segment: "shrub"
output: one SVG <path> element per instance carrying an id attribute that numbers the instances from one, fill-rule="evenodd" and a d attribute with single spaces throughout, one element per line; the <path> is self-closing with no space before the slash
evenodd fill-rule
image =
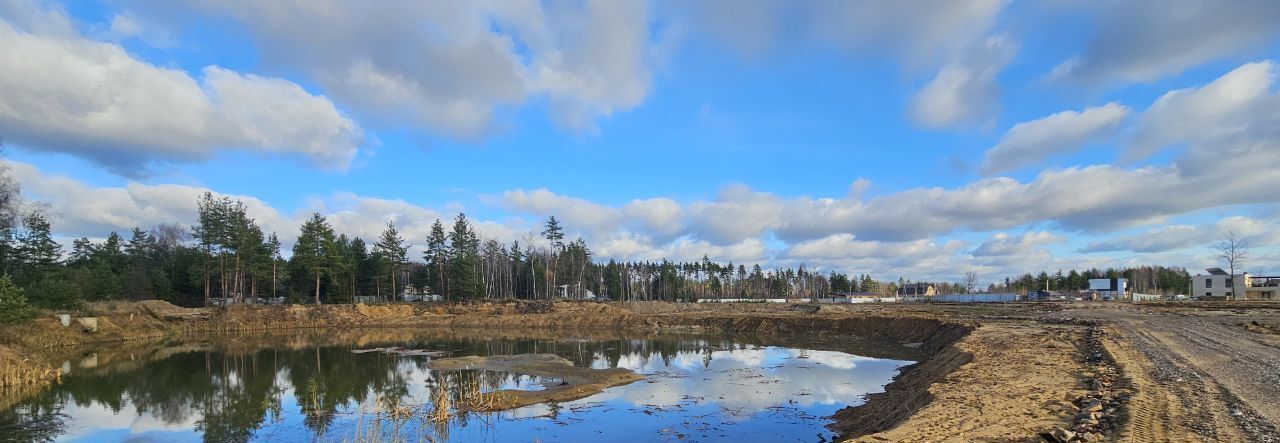
<path id="1" fill-rule="evenodd" d="M 7 274 L 0 277 L 0 324 L 16 323 L 33 317 L 35 313 L 34 309 L 29 305 L 22 289 L 15 285 Z"/>
<path id="2" fill-rule="evenodd" d="M 79 285 L 64 279 L 46 277 L 33 284 L 25 291 L 30 303 L 36 306 L 48 309 L 75 309 L 81 307 L 82 291 Z"/>

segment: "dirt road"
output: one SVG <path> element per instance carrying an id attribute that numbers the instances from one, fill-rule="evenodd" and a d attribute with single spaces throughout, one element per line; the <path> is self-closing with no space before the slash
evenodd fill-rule
<path id="1" fill-rule="evenodd" d="M 1121 441 L 1239 441 L 1272 442 L 1280 441 L 1276 425 L 1280 420 L 1280 337 L 1265 326 L 1276 323 L 1280 316 L 1275 307 L 1164 305 L 1156 306 L 1110 304 L 1105 306 L 1066 310 L 1058 314 L 1098 320 L 1109 333 L 1104 344 L 1123 368 L 1136 391 L 1128 406 L 1129 420 L 1118 436 Z"/>

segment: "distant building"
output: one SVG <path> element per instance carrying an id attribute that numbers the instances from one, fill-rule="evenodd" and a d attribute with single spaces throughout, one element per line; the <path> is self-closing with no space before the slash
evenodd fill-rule
<path id="1" fill-rule="evenodd" d="M 1280 300 L 1280 277 L 1272 276 L 1252 276 L 1247 273 L 1239 274 L 1232 276 L 1221 268 L 1210 268 L 1207 275 L 1197 275 L 1192 277 L 1193 291 L 1191 295 L 1198 298 L 1209 297 L 1224 297 L 1230 300 Z"/>
<path id="2" fill-rule="evenodd" d="M 1128 284 L 1128 279 L 1124 278 L 1110 278 L 1106 279 L 1088 279 L 1089 291 L 1095 293 L 1101 298 L 1105 300 L 1124 298 L 1127 294 L 1129 289 Z"/>
<path id="3" fill-rule="evenodd" d="M 1048 300 L 1061 299 L 1062 295 L 1058 291 L 1036 290 L 1029 290 L 1026 296 L 1026 301 L 1044 301 Z"/>
<path id="4" fill-rule="evenodd" d="M 579 291 L 576 289 L 577 284 L 571 285 L 565 284 L 567 285 L 561 285 L 557 287 L 559 297 L 567 299 L 595 300 L 598 297 L 593 292 L 584 288 Z"/>
<path id="5" fill-rule="evenodd" d="M 820 298 L 814 299 L 815 302 L 824 303 L 856 303 L 879 302 L 889 302 L 896 301 L 895 297 L 885 295 L 871 292 L 860 292 L 834 291 L 824 298 Z"/>
<path id="6" fill-rule="evenodd" d="M 911 283 L 899 287 L 896 294 L 899 296 L 931 296 L 937 294 L 936 286 L 928 283 Z"/>

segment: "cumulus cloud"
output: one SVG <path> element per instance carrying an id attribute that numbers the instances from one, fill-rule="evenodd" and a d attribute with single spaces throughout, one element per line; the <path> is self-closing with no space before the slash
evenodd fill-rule
<path id="1" fill-rule="evenodd" d="M 568 3 L 527 1 L 425 2 L 402 0 L 380 2 L 375 9 L 359 3 L 308 2 L 289 4 L 275 2 L 187 0 L 175 5 L 170 2 L 150 2 L 133 6 L 131 12 L 157 23 L 178 27 L 188 20 L 199 20 L 199 13 L 228 17 L 243 25 L 271 65 L 281 69 L 306 73 L 344 105 L 388 125 L 428 127 L 440 133 L 459 138 L 478 138 L 492 131 L 495 111 L 519 104 L 532 97 L 547 97 L 554 122 L 573 130 L 591 130 L 596 118 L 636 107 L 650 91 L 654 52 L 661 42 L 646 4 L 637 0 Z"/>
<path id="2" fill-rule="evenodd" d="M 1162 252 L 1187 248 L 1206 247 L 1216 241 L 1221 235 L 1229 230 L 1237 233 L 1245 242 L 1254 247 L 1262 247 L 1280 245 L 1280 232 L 1274 221 L 1242 216 L 1232 216 L 1220 220 L 1212 224 L 1200 225 L 1170 225 L 1148 230 L 1137 234 L 1116 236 L 1108 239 L 1092 242 L 1079 251 L 1085 253 L 1119 251 L 1142 253 Z"/>
<path id="3" fill-rule="evenodd" d="M 1045 231 L 1037 231 L 1035 232 L 1026 232 L 1019 236 L 1012 236 L 1002 232 L 992 235 L 971 253 L 975 256 L 996 256 L 1019 255 L 1027 254 L 1046 245 L 1056 243 L 1062 243 L 1066 241 L 1065 237 Z"/>
<path id="4" fill-rule="evenodd" d="M 981 170 L 987 174 L 997 173 L 1035 164 L 1048 156 L 1070 152 L 1084 145 L 1114 133 L 1129 113 L 1129 108 L 1113 102 L 1102 106 L 1088 108 L 1082 111 L 1062 111 L 1040 119 L 1018 123 L 1006 132 L 997 145 L 986 151 Z"/>
<path id="5" fill-rule="evenodd" d="M 179 70 L 158 67 L 135 58 L 116 45 L 78 38 L 33 34 L 0 20 L 0 40 L 7 42 L 0 54 L 0 134 L 19 147 L 67 153 L 87 158 L 125 176 L 144 175 L 146 166 L 156 161 L 191 161 L 205 158 L 224 148 L 303 157 L 327 169 L 346 169 L 364 137 L 359 127 L 335 108 L 327 98 L 310 94 L 300 86 L 286 80 L 241 74 L 215 66 L 205 67 L 199 80 Z"/>
<path id="6" fill-rule="evenodd" d="M 913 121 L 920 125 L 931 128 L 941 128 L 988 123 L 994 119 L 999 107 L 999 87 L 997 76 L 1009 62 L 1017 50 L 1016 45 L 1005 36 L 993 36 L 983 41 L 945 65 L 912 99 L 909 105 L 909 114 Z"/>
<path id="7" fill-rule="evenodd" d="M 47 35 L 61 37 L 74 37 L 78 34 L 65 12 L 64 7 L 60 4 L 43 1 L 19 0 L 0 0 L 0 18 L 18 28 L 34 34 Z"/>
<path id="8" fill-rule="evenodd" d="M 933 64 L 932 60 L 945 59 L 966 48 L 971 42 L 982 41 L 1009 2 L 1005 0 L 922 0 L 879 2 L 853 2 L 838 0 L 822 0 L 814 3 L 815 29 L 819 35 L 841 44 L 860 49 L 887 50 L 896 55 L 900 55 L 910 63 Z"/>
<path id="9" fill-rule="evenodd" d="M 81 236 L 100 237 L 111 231 L 125 231 L 133 227 L 145 228 L 164 223 L 179 223 L 189 226 L 196 221 L 196 201 L 203 193 L 211 191 L 202 187 L 179 185 L 151 185 L 132 183 L 118 187 L 97 187 L 71 177 L 44 173 L 30 164 L 7 161 L 10 172 L 20 185 L 25 198 L 46 203 L 53 217 L 54 230 L 61 235 L 77 237 Z M 283 235 L 296 230 L 278 211 L 255 197 L 243 195 L 225 195 L 245 202 L 247 213 L 268 231 L 277 231 Z"/>
<path id="10" fill-rule="evenodd" d="M 314 211 L 324 215 L 337 232 L 369 241 L 375 240 L 389 222 L 394 222 L 402 237 L 412 244 L 411 256 L 419 257 L 432 223 L 439 218 L 449 227 L 454 215 L 401 200 L 365 196 L 344 192 L 309 198 L 297 211 L 284 211 L 252 196 L 220 193 L 206 187 L 170 184 L 155 185 L 131 182 L 123 186 L 95 186 L 71 177 L 46 173 L 27 163 L 6 161 L 11 174 L 20 184 L 25 198 L 44 203 L 52 216 L 55 233 L 63 237 L 80 237 L 101 238 L 111 231 L 125 232 L 133 227 L 149 228 L 156 225 L 175 223 L 185 226 L 192 226 L 197 220 L 196 200 L 207 191 L 218 197 L 227 197 L 245 202 L 247 214 L 268 232 L 276 232 L 287 249 L 298 234 L 299 227 Z M 481 237 L 506 243 L 522 238 L 525 229 L 517 225 L 486 220 L 471 220 Z"/>
<path id="11" fill-rule="evenodd" d="M 649 259 L 667 257 L 653 245 L 667 243 L 683 235 L 685 211 L 679 203 L 669 198 L 636 199 L 619 207 L 604 205 L 578 198 L 561 195 L 544 188 L 530 190 L 517 189 L 504 192 L 497 203 L 510 210 L 537 216 L 539 226 L 546 217 L 555 216 L 568 231 L 582 235 L 594 243 L 603 245 L 601 251 L 607 256 L 623 258 L 644 258 Z"/>
<path id="12" fill-rule="evenodd" d="M 504 192 L 500 201 L 506 208 L 543 217 L 556 216 L 569 231 L 576 230 L 601 235 L 621 227 L 623 220 L 621 212 L 615 208 L 578 198 L 560 195 L 544 188 L 529 191 L 518 189 Z"/>
<path id="13" fill-rule="evenodd" d="M 981 39 L 990 29 L 1007 4 L 1007 0 L 968 0 L 956 1 L 916 0 L 885 2 L 855 2 L 828 0 L 796 2 L 777 0 L 750 0 L 731 2 L 707 1 L 685 2 L 698 26 L 717 40 L 749 57 L 759 56 L 778 46 L 816 42 L 835 45 L 856 53 L 883 53 L 902 60 L 911 65 L 934 67 L 973 41 Z"/>
<path id="14" fill-rule="evenodd" d="M 1081 53 L 1058 66 L 1051 75 L 1055 78 L 1088 83 L 1136 82 L 1150 82 L 1214 59 L 1237 54 L 1246 49 L 1263 45 L 1280 33 L 1280 3 L 1269 0 L 1140 0 L 1123 2 L 1095 1 L 1075 4 L 1095 16 L 1094 31 Z"/>
<path id="15" fill-rule="evenodd" d="M 778 226 L 783 219 L 783 200 L 768 193 L 757 192 L 744 185 L 730 185 L 721 190 L 713 202 L 695 202 L 689 206 L 691 231 L 700 237 L 718 244 L 731 244 L 759 236 L 768 229 Z"/>
<path id="16" fill-rule="evenodd" d="M 932 128 L 948 128 L 991 121 L 998 109 L 999 89 L 995 78 L 1016 54 L 1017 46 L 1008 36 L 990 34 L 1000 15 L 1010 2 L 1006 0 L 969 0 L 955 1 L 921 0 L 874 2 L 827 0 L 792 2 L 769 0 L 734 2 L 698 1 L 689 8 L 699 29 L 747 57 L 758 57 L 777 47 L 793 47 L 805 45 L 834 46 L 855 55 L 887 56 L 900 62 L 911 71 L 940 69 L 910 103 L 910 116 L 917 124 Z"/>
<path id="17" fill-rule="evenodd" d="M 1143 158 L 1174 144 L 1237 143 L 1248 140 L 1262 140 L 1269 142 L 1280 133 L 1280 93 L 1272 92 L 1277 73 L 1277 63 L 1271 60 L 1245 64 L 1203 86 L 1172 91 L 1161 96 L 1143 113 L 1135 141 L 1132 145 L 1128 156 L 1133 159 Z"/>

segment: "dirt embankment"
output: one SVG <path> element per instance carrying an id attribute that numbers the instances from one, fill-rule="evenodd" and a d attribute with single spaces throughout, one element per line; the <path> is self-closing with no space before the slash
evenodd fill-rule
<path id="1" fill-rule="evenodd" d="M 1025 310 L 1014 314 L 952 306 L 854 307 L 763 305 L 706 306 L 689 304 L 637 303 L 630 304 L 518 302 L 454 304 L 294 306 L 185 309 L 157 302 L 93 306 L 89 312 L 98 319 L 98 331 L 88 333 L 78 326 L 64 327 L 50 315 L 19 326 L 0 329 L 0 344 L 12 350 L 0 356 L 21 356 L 30 362 L 53 361 L 78 346 L 110 342 L 151 343 L 167 338 L 191 338 L 232 331 L 296 331 L 298 346 L 324 342 L 340 334 L 359 334 L 357 341 L 371 343 L 397 340 L 389 335 L 447 334 L 463 328 L 501 335 L 510 330 L 525 335 L 545 331 L 552 338 L 568 330 L 635 334 L 685 332 L 738 333 L 766 337 L 788 337 L 784 344 L 914 361 L 882 394 L 871 395 L 863 405 L 838 412 L 831 427 L 843 436 L 869 441 L 1018 440 L 1071 424 L 1076 412 L 1071 402 L 1088 392 L 1082 381 L 1085 364 L 1079 347 L 1084 329 L 1074 325 L 1047 325 L 1012 317 L 1027 316 Z"/>

